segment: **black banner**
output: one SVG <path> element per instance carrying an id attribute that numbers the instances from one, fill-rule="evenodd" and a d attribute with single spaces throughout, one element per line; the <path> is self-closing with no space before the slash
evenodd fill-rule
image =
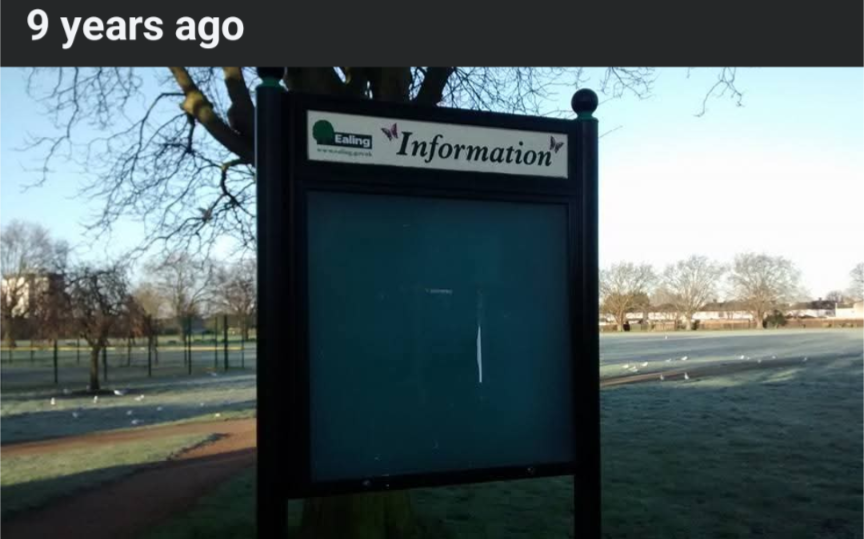
<path id="1" fill-rule="evenodd" d="M 615 65 L 862 66 L 862 3 L 858 0 L 827 0 L 816 5 L 804 1 L 701 4 L 676 0 L 661 3 L 635 0 L 606 3 L 548 2 L 506 4 L 502 2 L 440 2 L 415 4 L 337 0 L 322 2 L 172 2 L 161 0 L 129 3 L 101 0 L 45 0 L 41 2 L 5 2 L 3 8 L 0 63 L 5 66 L 164 65 L 246 64 L 307 66 L 320 65 Z"/>

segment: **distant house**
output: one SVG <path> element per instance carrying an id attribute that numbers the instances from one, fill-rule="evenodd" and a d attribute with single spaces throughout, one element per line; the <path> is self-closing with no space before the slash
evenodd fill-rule
<path id="1" fill-rule="evenodd" d="M 838 305 L 835 309 L 834 317 L 840 319 L 860 319 L 864 318 L 864 301 L 858 301 L 851 305 Z"/>
<path id="2" fill-rule="evenodd" d="M 0 290 L 4 304 L 4 312 L 14 317 L 25 317 L 32 312 L 35 303 L 45 295 L 64 288 L 65 275 L 56 273 L 32 273 L 28 274 L 4 277 L 0 283 Z"/>
<path id="3" fill-rule="evenodd" d="M 798 319 L 815 318 L 860 319 L 864 318 L 864 301 L 859 301 L 852 304 L 838 305 L 831 301 L 820 299 L 813 301 L 796 303 L 780 310 L 787 318 Z M 744 305 L 737 301 L 719 302 L 715 301 L 705 305 L 703 309 L 695 313 L 693 317 L 694 321 L 703 322 L 741 322 L 753 320 L 753 315 L 745 309 Z M 684 322 L 684 317 L 678 313 L 672 305 L 653 306 L 648 314 L 648 321 L 660 323 L 665 322 Z M 626 320 L 631 323 L 642 323 L 645 319 L 645 310 L 635 310 L 626 314 Z M 605 314 L 600 317 L 600 325 L 615 325 L 615 320 L 611 315 Z"/>
<path id="4" fill-rule="evenodd" d="M 832 301 L 820 299 L 808 302 L 801 302 L 793 304 L 785 311 L 787 318 L 826 318 L 835 316 L 836 304 Z"/>
<path id="5" fill-rule="evenodd" d="M 736 301 L 728 301 L 726 302 L 712 302 L 705 305 L 701 310 L 694 314 L 694 320 L 704 321 L 713 320 L 725 321 L 732 320 L 752 320 L 754 315 L 747 311 L 741 303 Z"/>

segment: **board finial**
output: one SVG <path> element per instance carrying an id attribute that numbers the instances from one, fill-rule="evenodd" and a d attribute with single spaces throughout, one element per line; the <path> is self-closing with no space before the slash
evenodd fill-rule
<path id="1" fill-rule="evenodd" d="M 573 109 L 577 114 L 577 119 L 589 119 L 593 117 L 593 112 L 598 108 L 598 98 L 595 92 L 589 89 L 579 89 L 573 96 L 571 100 L 571 105 Z"/>

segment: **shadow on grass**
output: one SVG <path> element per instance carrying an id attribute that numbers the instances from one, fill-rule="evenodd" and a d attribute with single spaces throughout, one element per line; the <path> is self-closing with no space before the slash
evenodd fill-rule
<path id="1" fill-rule="evenodd" d="M 743 371 L 713 378 L 693 378 L 689 381 L 655 382 L 607 388 L 601 392 L 601 417 L 604 535 L 617 538 L 728 537 L 840 538 L 861 537 L 862 522 L 862 407 L 862 359 L 846 357 L 811 357 L 809 361 L 783 367 Z"/>
<path id="2" fill-rule="evenodd" d="M 149 465 L 145 464 L 139 466 L 131 465 L 116 466 L 48 479 L 0 486 L 0 496 L 3 500 L 2 509 L 2 514 L 4 529 L 8 519 L 17 517 L 44 506 L 53 500 L 78 493 L 110 482 L 129 475 L 138 470 Z"/>
<path id="3" fill-rule="evenodd" d="M 15 537 L 64 537 L 69 530 L 76 530 L 75 536 L 94 538 L 127 537 L 191 505 L 203 493 L 208 492 L 228 478 L 254 463 L 254 448 L 219 454 L 137 465 L 119 465 L 50 479 L 27 482 L 2 487 L 4 536 Z"/>

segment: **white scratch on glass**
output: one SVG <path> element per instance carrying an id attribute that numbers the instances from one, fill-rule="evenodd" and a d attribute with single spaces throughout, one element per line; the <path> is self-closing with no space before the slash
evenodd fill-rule
<path id="1" fill-rule="evenodd" d="M 481 328 L 478 323 L 477 340 L 477 359 L 478 369 L 479 383 L 482 384 L 483 380 L 482 357 L 482 339 Z"/>

